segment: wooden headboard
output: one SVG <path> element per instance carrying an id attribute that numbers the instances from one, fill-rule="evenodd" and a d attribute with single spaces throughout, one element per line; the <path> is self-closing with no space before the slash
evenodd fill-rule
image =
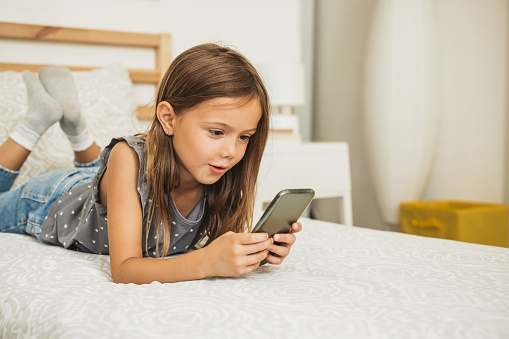
<path id="1" fill-rule="evenodd" d="M 154 50 L 155 54 L 155 69 L 128 69 L 132 83 L 143 83 L 158 84 L 171 61 L 171 39 L 169 34 L 153 34 L 102 30 L 84 29 L 36 25 L 4 22 L 0 22 L 0 38 L 34 40 L 42 41 L 61 42 L 79 43 L 95 45 L 121 46 L 150 48 Z M 41 64 L 0 63 L 0 71 L 12 70 L 20 72 L 26 70 L 37 72 L 39 68 L 49 66 Z M 143 106 L 138 106 L 137 118 L 142 119 L 147 119 L 151 117 L 151 107 Z M 70 69 L 79 71 L 95 69 L 99 67 L 81 66 L 66 66 Z"/>

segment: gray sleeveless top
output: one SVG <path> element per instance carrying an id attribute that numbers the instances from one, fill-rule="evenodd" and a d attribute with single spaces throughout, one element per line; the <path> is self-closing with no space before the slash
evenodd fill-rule
<path id="1" fill-rule="evenodd" d="M 107 223 L 107 208 L 100 204 L 99 184 L 106 170 L 110 152 L 117 143 L 125 140 L 137 153 L 140 163 L 140 170 L 138 180 L 138 191 L 142 205 L 143 225 L 142 249 L 145 256 L 156 257 L 157 226 L 156 219 L 152 221 L 148 237 L 148 244 L 146 245 L 146 232 L 145 228 L 151 201 L 148 196 L 150 192 L 146 180 L 146 174 L 143 170 L 145 161 L 145 144 L 143 140 L 133 136 L 113 139 L 107 147 L 101 152 L 101 165 L 92 183 L 83 184 L 61 196 L 51 207 L 48 214 L 41 227 L 41 238 L 50 243 L 71 249 L 98 254 L 109 254 Z M 170 207 L 171 233 L 169 255 L 185 252 L 192 248 L 203 236 L 204 232 L 205 196 L 201 199 L 187 218 L 183 217 L 177 209 L 171 196 L 167 197 Z M 162 226 L 159 237 L 159 249 L 162 250 L 163 240 Z"/>

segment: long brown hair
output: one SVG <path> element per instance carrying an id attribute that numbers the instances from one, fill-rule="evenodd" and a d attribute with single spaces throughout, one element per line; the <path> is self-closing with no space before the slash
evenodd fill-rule
<path id="1" fill-rule="evenodd" d="M 253 65 L 243 56 L 232 49 L 214 44 L 202 44 L 189 49 L 178 56 L 169 67 L 159 86 L 155 107 L 162 101 L 170 103 L 177 115 L 182 115 L 188 110 L 208 100 L 221 97 L 257 99 L 261 105 L 262 115 L 255 133 L 250 139 L 243 159 L 225 174 L 215 183 L 206 187 L 205 192 L 207 196 L 207 226 L 203 236 L 208 236 L 207 244 L 228 231 L 241 232 L 251 228 L 257 177 L 264 148 L 267 140 L 269 127 L 269 100 L 265 86 Z M 179 185 L 179 175 L 177 167 L 177 155 L 174 151 L 172 136 L 166 135 L 155 113 L 150 128 L 143 136 L 146 142 L 146 167 L 147 181 L 152 200 L 146 227 L 146 244 L 153 217 L 157 218 L 157 245 L 156 250 L 159 255 L 159 234 L 162 225 L 164 237 L 162 256 L 166 255 L 169 250 L 171 222 L 166 196 Z"/>

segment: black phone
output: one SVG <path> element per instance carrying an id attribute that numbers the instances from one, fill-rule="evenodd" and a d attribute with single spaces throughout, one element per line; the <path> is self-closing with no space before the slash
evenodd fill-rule
<path id="1" fill-rule="evenodd" d="M 274 234 L 281 233 L 289 233 L 291 229 L 292 224 L 298 220 L 314 198 L 315 194 L 314 190 L 307 188 L 305 189 L 286 189 L 279 192 L 272 201 L 264 212 L 262 216 L 253 229 L 252 232 L 267 233 L 271 238 Z"/>

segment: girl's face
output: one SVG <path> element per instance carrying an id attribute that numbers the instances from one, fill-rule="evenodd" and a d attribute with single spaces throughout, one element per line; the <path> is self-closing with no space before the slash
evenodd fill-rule
<path id="1" fill-rule="evenodd" d="M 248 101 L 244 98 L 215 98 L 202 103 L 189 110 L 182 115 L 176 116 L 170 105 L 168 115 L 162 119 L 168 123 L 170 135 L 173 134 L 173 145 L 179 161 L 177 165 L 179 169 L 181 187 L 197 184 L 212 184 L 219 180 L 223 174 L 237 164 L 244 156 L 250 137 L 256 132 L 257 126 L 262 114 L 260 102 L 255 98 Z"/>

